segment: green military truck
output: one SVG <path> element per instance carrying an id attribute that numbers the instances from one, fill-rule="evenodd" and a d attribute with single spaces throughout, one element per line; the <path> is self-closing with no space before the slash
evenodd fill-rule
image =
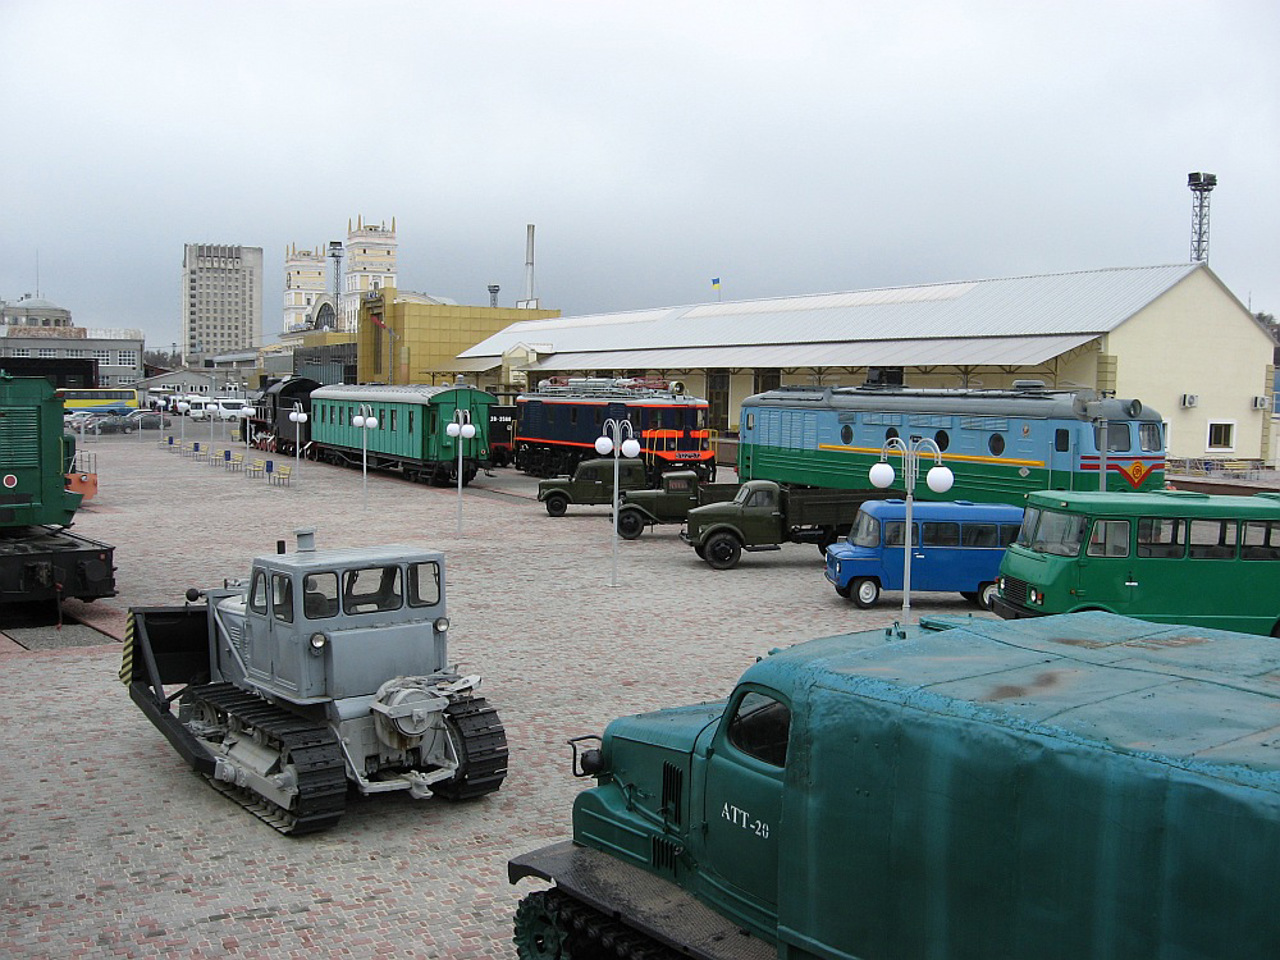
<path id="1" fill-rule="evenodd" d="M 778 550 L 783 543 L 814 543 L 825 556 L 826 547 L 849 531 L 863 501 L 882 496 L 878 491 L 856 491 L 791 487 L 764 480 L 750 480 L 741 485 L 732 501 L 710 504 L 689 510 L 681 539 L 693 546 L 698 556 L 715 569 L 724 570 L 736 566 L 743 552 Z"/>
<path id="2" fill-rule="evenodd" d="M 553 517 L 564 516 L 569 505 L 593 505 L 612 504 L 615 463 L 613 458 L 583 460 L 578 463 L 572 476 L 563 475 L 541 480 L 538 486 L 537 500 L 544 504 L 548 514 Z M 645 464 L 638 459 L 623 458 L 617 463 L 619 492 L 648 488 L 648 480 Z"/>
<path id="3" fill-rule="evenodd" d="M 662 475 L 659 489 L 632 490 L 624 492 L 617 523 L 619 536 L 631 540 L 639 538 L 646 527 L 650 525 L 684 523 L 691 509 L 708 504 L 731 500 L 740 488 L 738 483 L 701 483 L 695 471 L 673 471 Z"/>
<path id="4" fill-rule="evenodd" d="M 772 958 L 803 960 L 1202 958 L 1273 960 L 1280 954 L 1280 742 L 1280 647 L 1272 638 L 1140 621 L 1101 612 L 1014 621 L 957 617 L 810 641 L 772 654 L 748 668 L 727 700 L 617 719 L 599 737 L 575 740 L 574 773 L 597 780 L 573 802 L 573 838 L 511 860 L 509 878 L 537 877 L 556 886 L 527 895 L 517 909 L 514 933 L 519 957 Z"/>

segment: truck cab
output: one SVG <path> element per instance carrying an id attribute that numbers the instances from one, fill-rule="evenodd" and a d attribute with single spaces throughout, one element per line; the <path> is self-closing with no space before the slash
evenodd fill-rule
<path id="1" fill-rule="evenodd" d="M 615 465 L 614 458 L 601 458 L 581 461 L 576 467 L 572 476 L 563 475 L 539 481 L 537 499 L 544 504 L 548 514 L 554 517 L 564 516 L 569 505 L 603 505 L 612 503 Z M 649 487 L 646 466 L 642 461 L 631 458 L 620 458 L 617 463 L 619 493 Z"/>

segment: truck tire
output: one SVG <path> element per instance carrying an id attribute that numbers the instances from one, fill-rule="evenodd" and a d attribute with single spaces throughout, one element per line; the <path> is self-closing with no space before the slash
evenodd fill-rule
<path id="1" fill-rule="evenodd" d="M 562 494 L 551 494 L 546 498 L 545 503 L 546 510 L 549 515 L 553 517 L 559 517 L 564 516 L 567 510 L 568 502 L 568 498 Z"/>
<path id="2" fill-rule="evenodd" d="M 727 532 L 717 532 L 707 539 L 704 550 L 706 562 L 713 568 L 719 570 L 725 570 L 730 569 L 737 565 L 741 556 L 741 544 L 737 537 Z"/>
<path id="3" fill-rule="evenodd" d="M 880 595 L 880 585 L 874 578 L 862 577 L 854 580 L 851 585 L 850 596 L 858 607 L 865 609 L 874 606 Z"/>
<path id="4" fill-rule="evenodd" d="M 619 536 L 627 540 L 636 540 L 642 535 L 645 525 L 643 518 L 637 510 L 620 510 L 617 521 L 617 528 Z"/>
<path id="5" fill-rule="evenodd" d="M 998 590 L 997 585 L 993 582 L 987 582 L 980 585 L 976 600 L 977 605 L 986 610 L 992 610 L 994 606 L 994 601 L 998 594 Z"/>

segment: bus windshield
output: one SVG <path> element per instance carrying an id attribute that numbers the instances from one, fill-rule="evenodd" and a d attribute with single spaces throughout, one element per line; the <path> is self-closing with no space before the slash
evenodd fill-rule
<path id="1" fill-rule="evenodd" d="M 879 546 L 880 532 L 880 523 L 877 519 L 864 511 L 859 511 L 856 518 L 852 529 L 847 538 L 848 542 L 858 547 L 873 548 Z"/>
<path id="2" fill-rule="evenodd" d="M 1076 514 L 1068 514 L 1028 507 L 1016 543 L 1034 552 L 1066 557 L 1078 557 L 1086 524 L 1086 518 Z"/>

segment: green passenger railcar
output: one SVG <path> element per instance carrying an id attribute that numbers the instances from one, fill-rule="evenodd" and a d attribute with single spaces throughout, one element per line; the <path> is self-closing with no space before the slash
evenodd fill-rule
<path id="1" fill-rule="evenodd" d="M 498 402 L 496 396 L 474 387 L 454 385 L 426 386 L 330 385 L 311 392 L 310 436 L 316 458 L 337 464 L 358 465 L 367 457 L 369 467 L 400 471 L 410 480 L 445 484 L 457 481 L 461 443 L 462 480 L 468 484 L 480 469 L 491 467 L 489 443 L 489 408 Z M 451 422 L 468 422 L 476 428 L 474 438 L 448 436 L 447 427 Z M 355 426 L 356 417 L 373 418 L 377 426 Z"/>

